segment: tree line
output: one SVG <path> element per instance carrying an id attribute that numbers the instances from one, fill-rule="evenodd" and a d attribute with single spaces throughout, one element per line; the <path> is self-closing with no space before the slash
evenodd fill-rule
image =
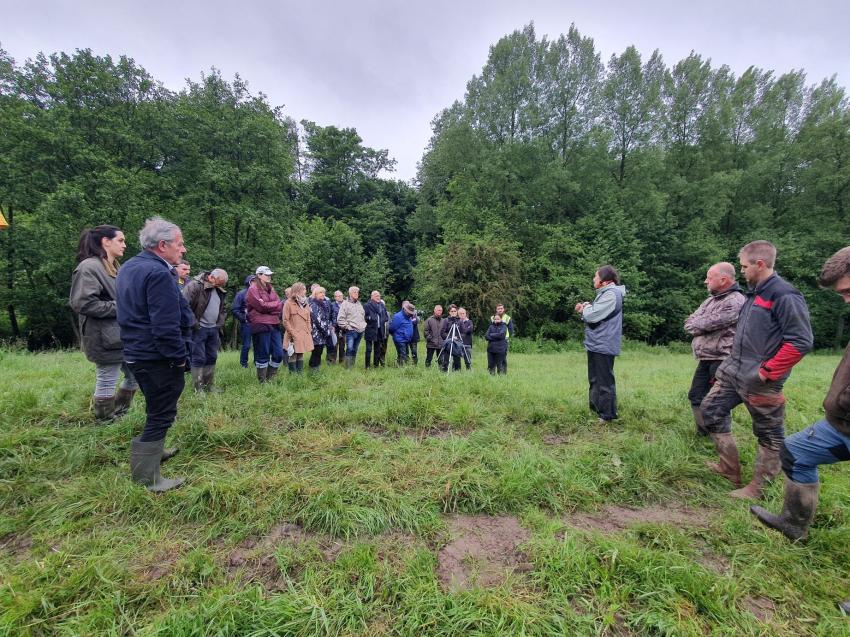
<path id="1" fill-rule="evenodd" d="M 573 305 L 591 296 L 590 277 L 600 263 L 615 264 L 629 290 L 624 316 L 626 336 L 659 344 L 683 338 L 682 321 L 705 296 L 704 271 L 713 261 L 734 260 L 739 246 L 761 237 L 779 248 L 778 270 L 806 294 L 819 347 L 846 343 L 841 300 L 816 291 L 815 278 L 822 260 L 847 243 L 841 231 L 850 202 L 850 113 L 844 89 L 832 78 L 810 86 L 802 69 L 782 74 L 752 67 L 739 76 L 695 53 L 669 67 L 658 50 L 646 58 L 632 46 L 604 63 L 592 40 L 573 27 L 556 39 L 538 38 L 532 23 L 493 44 L 483 70 L 468 81 L 466 95 L 433 118 L 431 139 L 412 185 L 384 177 L 395 165 L 386 150 L 367 148 L 354 129 L 294 121 L 237 76 L 228 82 L 214 69 L 176 92 L 167 90 L 131 59 L 95 56 L 89 49 L 38 57 L 19 65 L 0 48 L 0 208 L 11 227 L 0 234 L 2 335 L 27 337 L 32 347 L 73 342 L 73 325 L 66 301 L 75 240 L 83 227 L 109 222 L 132 234 L 153 211 L 183 226 L 192 263 L 223 267 L 237 277 L 263 262 L 286 280 L 319 281 L 331 289 L 357 283 L 362 289 L 381 289 L 393 302 L 409 297 L 422 306 L 454 300 L 466 306 L 481 327 L 497 302 L 506 303 L 522 334 L 551 339 L 579 338 L 581 327 L 571 315 Z"/>

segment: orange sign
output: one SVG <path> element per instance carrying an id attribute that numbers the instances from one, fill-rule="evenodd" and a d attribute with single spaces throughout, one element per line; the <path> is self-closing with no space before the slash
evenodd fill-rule
<path id="1" fill-rule="evenodd" d="M 0 214 L 0 230 L 4 229 L 8 229 L 9 225 L 2 213 L 1 211 Z"/>

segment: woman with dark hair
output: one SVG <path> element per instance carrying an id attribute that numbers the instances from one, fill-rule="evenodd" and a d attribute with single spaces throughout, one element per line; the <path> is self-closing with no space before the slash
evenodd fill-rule
<path id="1" fill-rule="evenodd" d="M 116 296 L 116 278 L 119 266 L 118 259 L 123 256 L 126 247 L 124 233 L 118 228 L 109 224 L 82 231 L 77 252 L 77 266 L 72 276 L 69 304 L 78 316 L 82 349 L 88 359 L 96 365 L 96 380 L 93 402 L 94 413 L 97 420 L 108 421 L 124 415 L 128 410 L 138 386 L 132 373 L 124 363 L 123 346 L 117 321 Z M 124 377 L 120 387 L 116 390 L 119 374 L 123 369 Z"/>

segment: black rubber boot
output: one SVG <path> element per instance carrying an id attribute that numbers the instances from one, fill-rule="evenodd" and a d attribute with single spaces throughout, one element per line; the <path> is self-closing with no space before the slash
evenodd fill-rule
<path id="1" fill-rule="evenodd" d="M 112 418 L 119 418 L 123 416 L 128 412 L 133 400 L 136 390 L 130 390 L 122 388 L 119 388 L 115 395 L 115 410 Z"/>
<path id="2" fill-rule="evenodd" d="M 193 386 L 196 393 L 204 393 L 204 372 L 205 368 L 201 367 L 192 367 L 191 370 L 191 375 L 193 382 Z"/>
<path id="3" fill-rule="evenodd" d="M 222 389 L 215 386 L 215 365 L 210 366 L 206 366 L 203 368 L 204 372 L 203 377 L 205 391 L 212 393 L 223 393 Z"/>
<path id="4" fill-rule="evenodd" d="M 736 486 L 741 486 L 741 468 L 737 446 L 734 438 L 731 433 L 712 433 L 710 435 L 719 457 L 719 462 L 707 462 L 706 465 L 709 469 L 727 479 Z"/>
<path id="5" fill-rule="evenodd" d="M 144 485 L 152 492 L 163 492 L 180 486 L 185 482 L 185 478 L 165 479 L 160 474 L 160 466 L 164 450 L 164 439 L 152 442 L 142 442 L 137 438 L 132 440 L 130 461 L 131 475 L 134 482 Z"/>
<path id="6" fill-rule="evenodd" d="M 751 506 L 750 511 L 765 525 L 782 533 L 789 539 L 793 541 L 802 541 L 806 539 L 809 527 L 813 521 L 818 501 L 819 483 L 806 484 L 794 482 L 786 477 L 784 491 L 784 502 L 782 512 L 776 516 L 760 506 Z"/>
<path id="7" fill-rule="evenodd" d="M 277 374 L 279 370 L 279 367 L 275 367 L 271 365 L 267 368 L 267 373 L 266 375 L 267 381 L 271 381 Z"/>
<path id="8" fill-rule="evenodd" d="M 115 412 L 115 396 L 103 398 L 101 397 L 93 397 L 93 409 L 96 421 L 102 423 L 106 423 L 113 420 Z"/>
<path id="9" fill-rule="evenodd" d="M 258 381 L 262 384 L 266 383 L 268 378 L 268 367 L 257 367 L 257 375 Z"/>
<path id="10" fill-rule="evenodd" d="M 294 374 L 296 371 L 296 363 L 294 362 L 289 362 L 288 365 L 288 369 L 290 374 Z"/>
<path id="11" fill-rule="evenodd" d="M 705 428 L 704 423 L 702 412 L 699 406 L 692 406 L 692 410 L 694 418 L 695 424 L 695 431 L 698 436 L 702 436 L 704 437 L 708 436 L 708 432 Z"/>
<path id="12" fill-rule="evenodd" d="M 295 366 L 295 370 L 297 374 L 301 374 L 303 371 L 304 365 L 304 361 L 305 360 L 301 359 L 296 361 Z"/>

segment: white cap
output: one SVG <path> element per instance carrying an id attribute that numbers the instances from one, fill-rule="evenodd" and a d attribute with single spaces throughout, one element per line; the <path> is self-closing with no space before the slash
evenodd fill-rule
<path id="1" fill-rule="evenodd" d="M 255 274 L 259 276 L 260 275 L 266 275 L 270 276 L 273 275 L 273 271 L 269 268 L 266 266 L 259 266 L 256 270 Z"/>

